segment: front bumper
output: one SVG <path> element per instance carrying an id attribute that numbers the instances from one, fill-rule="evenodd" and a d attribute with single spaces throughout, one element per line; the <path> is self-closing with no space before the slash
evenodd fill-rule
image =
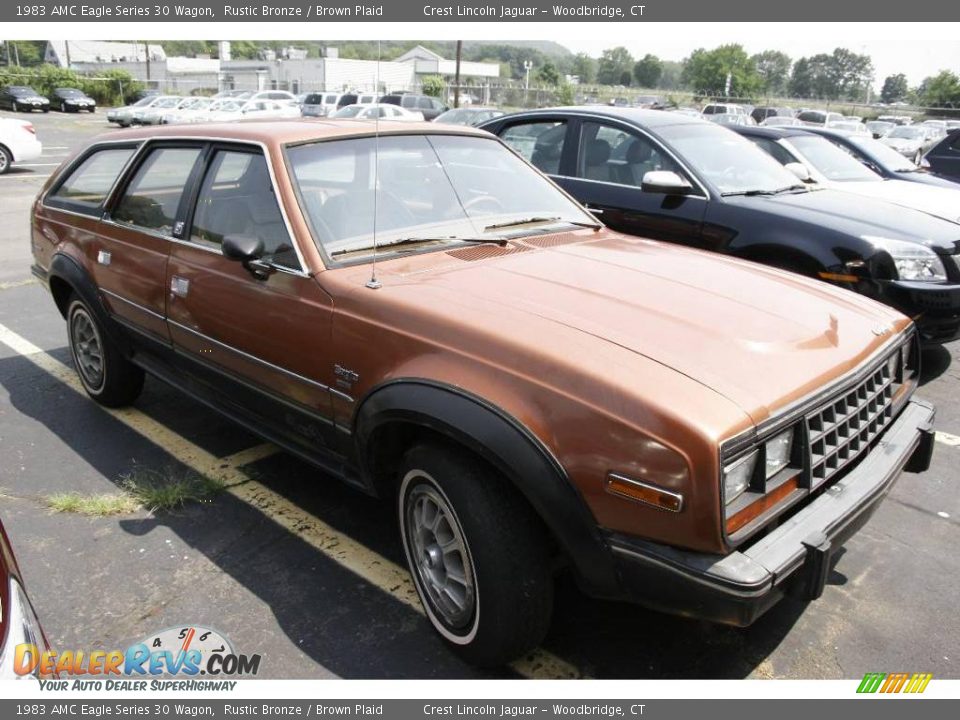
<path id="1" fill-rule="evenodd" d="M 896 308 L 914 319 L 923 343 L 945 343 L 960 337 L 960 283 L 934 283 L 903 281 L 887 281 L 881 289 L 879 300 Z"/>
<path id="2" fill-rule="evenodd" d="M 634 538 L 615 535 L 608 536 L 624 593 L 630 600 L 664 611 L 739 626 L 748 626 L 787 593 L 812 601 L 822 593 L 835 551 L 868 521 L 902 471 L 921 472 L 928 468 L 935 438 L 931 427 L 935 412 L 932 406 L 913 399 L 877 444 L 849 473 L 792 516 L 757 541 L 725 556 L 688 552 Z"/>

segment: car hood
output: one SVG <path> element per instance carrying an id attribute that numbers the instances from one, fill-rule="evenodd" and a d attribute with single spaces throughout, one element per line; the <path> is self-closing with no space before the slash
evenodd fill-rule
<path id="1" fill-rule="evenodd" d="M 832 189 L 821 189 L 805 193 L 785 194 L 769 197 L 732 197 L 725 200 L 739 205 L 785 213 L 796 219 L 806 220 L 812 224 L 839 230 L 860 236 L 879 236 L 918 242 L 949 252 L 960 237 L 960 229 L 955 224 L 921 211 L 903 207 L 880 199 L 860 196 L 855 199 L 848 192 Z"/>
<path id="2" fill-rule="evenodd" d="M 866 197 L 871 197 L 918 210 L 960 224 L 960 184 L 954 189 L 892 179 L 891 180 L 836 183 L 836 189 Z"/>
<path id="3" fill-rule="evenodd" d="M 758 423 L 778 408 L 812 392 L 859 364 L 910 321 L 891 309 L 850 292 L 792 274 L 735 259 L 603 231 L 599 239 L 480 260 L 485 252 L 496 257 L 499 248 L 471 248 L 471 258 L 427 267 L 418 259 L 383 263 L 383 292 L 417 307 L 443 324 L 456 322 L 474 332 L 536 347 L 536 352 L 553 353 L 583 367 L 583 372 L 604 373 L 595 352 L 608 343 L 673 369 L 730 400 Z M 550 327 L 562 327 L 581 333 L 583 343 L 562 343 L 551 337 Z"/>

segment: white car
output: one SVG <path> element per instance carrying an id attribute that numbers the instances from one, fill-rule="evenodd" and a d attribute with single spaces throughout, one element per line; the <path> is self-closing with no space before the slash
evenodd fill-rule
<path id="1" fill-rule="evenodd" d="M 192 98 L 187 98 L 176 107 L 168 111 L 162 112 L 159 122 L 161 124 L 176 124 L 186 122 L 187 119 L 201 113 L 206 113 L 211 106 L 215 101 L 210 98 L 204 97 L 196 97 Z"/>
<path id="2" fill-rule="evenodd" d="M 841 130 L 864 135 L 871 135 L 871 133 L 865 124 L 857 120 L 846 118 L 843 120 L 831 120 L 825 125 L 829 129 Z"/>
<path id="3" fill-rule="evenodd" d="M 850 154 L 822 136 L 805 133 L 783 137 L 775 141 L 778 149 L 759 143 L 761 147 L 807 182 L 811 182 L 855 195 L 886 201 L 893 204 L 921 211 L 960 224 L 960 190 L 894 179 L 886 179 L 864 165 Z M 805 168 L 810 176 L 804 177 L 800 170 Z"/>
<path id="4" fill-rule="evenodd" d="M 0 175 L 7 173 L 13 163 L 38 158 L 42 152 L 42 145 L 37 136 L 33 124 L 27 121 L 11 118 L 0 118 Z"/>
<path id="5" fill-rule="evenodd" d="M 411 111 L 395 105 L 385 103 L 365 104 L 358 103 L 346 106 L 329 115 L 332 119 L 352 119 L 365 120 L 378 119 L 397 121 L 424 121 L 423 113 L 416 111 Z"/>
<path id="6" fill-rule="evenodd" d="M 171 105 L 168 103 L 159 102 L 147 109 L 141 114 L 137 116 L 136 123 L 143 125 L 158 125 L 163 123 L 163 118 L 166 116 L 192 106 L 199 99 L 191 97 L 179 97 L 176 102 Z"/>
<path id="7" fill-rule="evenodd" d="M 283 118 L 300 117 L 300 110 L 298 106 L 272 100 L 239 100 L 224 104 L 219 110 L 209 113 L 211 116 L 209 120 L 215 122 L 221 122 L 245 119 Z"/>

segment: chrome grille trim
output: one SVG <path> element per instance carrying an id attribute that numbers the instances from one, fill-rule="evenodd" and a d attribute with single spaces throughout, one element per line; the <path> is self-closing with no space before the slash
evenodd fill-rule
<path id="1" fill-rule="evenodd" d="M 810 488 L 813 489 L 829 481 L 839 472 L 862 455 L 893 419 L 893 406 L 894 384 L 897 379 L 891 372 L 888 360 L 897 353 L 899 349 L 885 357 L 883 362 L 871 372 L 867 378 L 807 415 L 805 420 L 808 433 L 808 447 L 810 455 Z"/>

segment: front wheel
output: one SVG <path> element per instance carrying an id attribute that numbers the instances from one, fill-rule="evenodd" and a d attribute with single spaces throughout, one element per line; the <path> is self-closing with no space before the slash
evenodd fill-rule
<path id="1" fill-rule="evenodd" d="M 0 176 L 8 172 L 12 164 L 12 157 L 9 151 L 4 147 L 0 145 Z"/>
<path id="2" fill-rule="evenodd" d="M 89 396 L 101 405 L 114 408 L 132 404 L 140 394 L 144 381 L 144 371 L 125 358 L 103 330 L 97 319 L 82 300 L 74 295 L 68 306 L 67 319 L 69 344 L 75 367 L 82 385 Z"/>
<path id="3" fill-rule="evenodd" d="M 403 463 L 398 503 L 401 534 L 408 565 L 428 619 L 450 648 L 466 661 L 481 666 L 500 666 L 537 647 L 548 631 L 553 601 L 553 583 L 548 540 L 538 518 L 505 478 L 471 455 L 439 445 L 420 445 L 409 451 Z"/>

